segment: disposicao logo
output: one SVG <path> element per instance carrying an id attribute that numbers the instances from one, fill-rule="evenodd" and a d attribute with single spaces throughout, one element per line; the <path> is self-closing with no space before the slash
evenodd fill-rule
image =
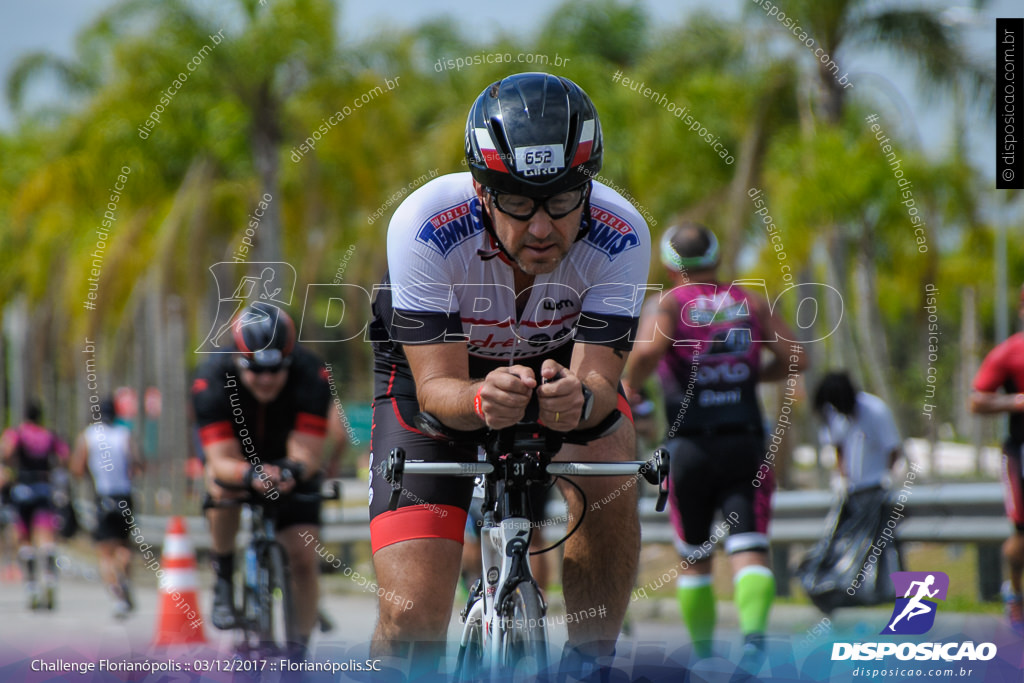
<path id="1" fill-rule="evenodd" d="M 895 572 L 890 574 L 897 596 L 892 613 L 880 635 L 922 635 L 933 627 L 938 606 L 936 600 L 942 601 L 946 599 L 949 585 L 949 576 L 942 571 L 927 572 Z M 908 642 L 900 643 L 892 642 L 834 643 L 831 660 L 880 660 L 888 656 L 894 656 L 900 660 L 935 660 L 954 661 L 959 660 L 986 661 L 995 657 L 997 649 L 993 643 L 987 642 L 976 644 L 972 641 L 961 642 Z"/>
<path id="2" fill-rule="evenodd" d="M 934 624 L 937 607 L 935 600 L 945 601 L 948 592 L 949 578 L 944 572 L 895 572 L 890 575 L 894 585 L 897 597 L 893 611 L 888 624 L 879 634 L 920 635 L 930 630 Z"/>

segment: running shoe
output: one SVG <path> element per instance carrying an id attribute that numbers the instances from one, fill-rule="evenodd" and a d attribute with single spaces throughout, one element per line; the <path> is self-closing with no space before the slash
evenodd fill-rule
<path id="1" fill-rule="evenodd" d="M 1010 627 L 1013 631 L 1019 635 L 1024 635 L 1024 603 L 1020 594 L 1014 593 L 1008 580 L 1002 587 L 1002 596 L 1005 610 Z"/>

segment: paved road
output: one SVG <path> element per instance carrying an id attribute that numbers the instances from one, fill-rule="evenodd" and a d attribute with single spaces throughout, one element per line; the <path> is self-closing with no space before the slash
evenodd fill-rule
<path id="1" fill-rule="evenodd" d="M 207 647 L 152 649 L 158 602 L 155 585 L 139 586 L 137 591 L 138 611 L 126 621 L 116 621 L 111 615 L 111 603 L 86 566 L 73 563 L 60 586 L 58 608 L 52 612 L 30 612 L 25 609 L 22 585 L 0 581 L 0 680 L 91 680 L 66 673 L 67 678 L 26 677 L 32 659 L 100 662 L 101 658 L 117 662 L 147 658 L 153 661 L 231 658 L 232 646 L 231 635 L 206 627 Z M 776 662 L 794 661 L 789 647 L 796 646 L 798 660 L 814 647 L 830 646 L 830 640 L 876 640 L 892 609 L 839 610 L 832 616 L 830 633 L 818 635 L 826 624 L 814 608 L 782 605 L 774 609 L 769 629 L 782 649 Z M 641 600 L 631 605 L 630 630 L 620 640 L 616 662 L 630 681 L 632 668 L 638 660 L 662 662 L 679 677 L 684 667 L 693 666 L 685 647 L 688 640 L 672 600 Z M 322 602 L 337 626 L 331 633 L 315 635 L 314 654 L 330 661 L 365 660 L 376 611 L 375 599 L 370 594 L 330 592 Z M 998 641 L 1004 655 L 1020 663 L 1020 648 L 1008 653 L 1004 645 L 1010 637 L 997 616 L 952 613 L 941 611 L 927 640 L 951 640 Z M 727 680 L 740 656 L 735 611 L 730 603 L 720 606 L 716 657 L 699 663 L 690 681 Z M 566 637 L 564 609 L 555 599 L 548 619 L 553 655 L 560 653 Z M 210 596 L 205 585 L 200 594 L 200 613 L 208 615 Z M 453 618 L 451 639 L 457 639 L 458 621 Z M 328 584 L 337 589 L 339 576 L 329 578 Z M 762 675 L 775 671 L 768 663 Z M 129 680 L 125 678 L 98 678 L 94 680 Z M 846 675 L 831 680 L 855 680 Z"/>

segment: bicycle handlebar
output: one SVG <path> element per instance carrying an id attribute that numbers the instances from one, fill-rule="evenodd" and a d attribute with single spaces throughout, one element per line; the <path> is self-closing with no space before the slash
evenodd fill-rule
<path id="1" fill-rule="evenodd" d="M 544 467 L 547 474 L 567 476 L 627 476 L 642 473 L 646 478 L 648 470 L 655 471 L 660 465 L 662 458 L 657 455 L 646 461 L 593 462 L 581 461 L 549 463 Z M 401 472 L 408 474 L 428 474 L 458 476 L 474 476 L 494 473 L 495 469 L 491 463 L 483 462 L 468 463 L 450 462 L 406 462 L 403 457 Z M 390 467 L 391 460 L 389 458 L 389 468 L 385 472 L 385 479 L 389 481 L 388 470 L 393 471 L 397 468 Z"/>
<path id="2" fill-rule="evenodd" d="M 445 425 L 430 413 L 420 412 L 413 419 L 415 426 L 425 435 L 436 440 L 448 442 L 452 445 L 467 444 L 482 446 L 488 455 L 495 456 L 510 454 L 537 453 L 552 456 L 565 444 L 583 445 L 609 435 L 618 429 L 623 419 L 621 412 L 616 409 L 593 427 L 565 432 L 553 430 L 537 422 L 525 422 L 500 430 L 482 429 L 467 431 L 455 430 Z"/>
<path id="3" fill-rule="evenodd" d="M 610 434 L 621 425 L 622 415 L 615 409 L 603 421 L 591 428 L 566 432 L 556 432 L 536 423 L 525 423 L 503 430 L 487 430 L 462 431 L 450 429 L 429 413 L 421 412 L 415 416 L 414 423 L 420 431 L 429 437 L 455 445 L 460 443 L 482 445 L 488 455 L 488 462 L 406 462 L 404 448 L 394 448 L 389 454 L 383 474 L 384 479 L 393 486 L 389 509 L 395 509 L 405 473 L 459 476 L 472 476 L 492 474 L 496 470 L 493 460 L 506 455 L 534 453 L 544 456 L 554 455 L 564 443 L 584 444 Z M 568 476 L 628 476 L 640 474 L 650 483 L 658 487 L 659 492 L 656 509 L 663 512 L 667 497 L 667 484 L 669 472 L 668 451 L 659 447 L 651 459 L 643 461 L 605 462 L 546 462 L 543 468 L 548 474 Z"/>
<path id="4" fill-rule="evenodd" d="M 245 504 L 261 504 L 265 505 L 278 504 L 284 501 L 293 502 L 317 502 L 327 500 L 341 500 L 340 480 L 334 479 L 323 482 L 319 491 L 315 492 L 304 492 L 293 490 L 283 494 L 279 497 L 270 499 L 251 488 L 247 488 L 241 485 L 224 482 L 218 479 L 214 479 L 214 483 L 226 489 L 236 491 L 246 491 L 248 495 L 244 497 L 212 501 L 213 507 L 233 507 Z M 324 492 L 325 484 L 329 490 Z"/>

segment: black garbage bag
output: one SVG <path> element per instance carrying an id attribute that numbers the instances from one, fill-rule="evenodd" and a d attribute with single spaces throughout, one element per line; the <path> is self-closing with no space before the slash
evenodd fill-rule
<path id="1" fill-rule="evenodd" d="M 795 574 L 814 605 L 824 612 L 829 613 L 836 608 L 873 605 L 895 601 L 894 587 L 888 574 L 901 570 L 900 557 L 889 522 L 892 518 L 893 506 L 888 489 L 878 486 L 853 492 L 841 499 L 830 515 L 829 534 L 810 549 L 802 559 Z"/>

